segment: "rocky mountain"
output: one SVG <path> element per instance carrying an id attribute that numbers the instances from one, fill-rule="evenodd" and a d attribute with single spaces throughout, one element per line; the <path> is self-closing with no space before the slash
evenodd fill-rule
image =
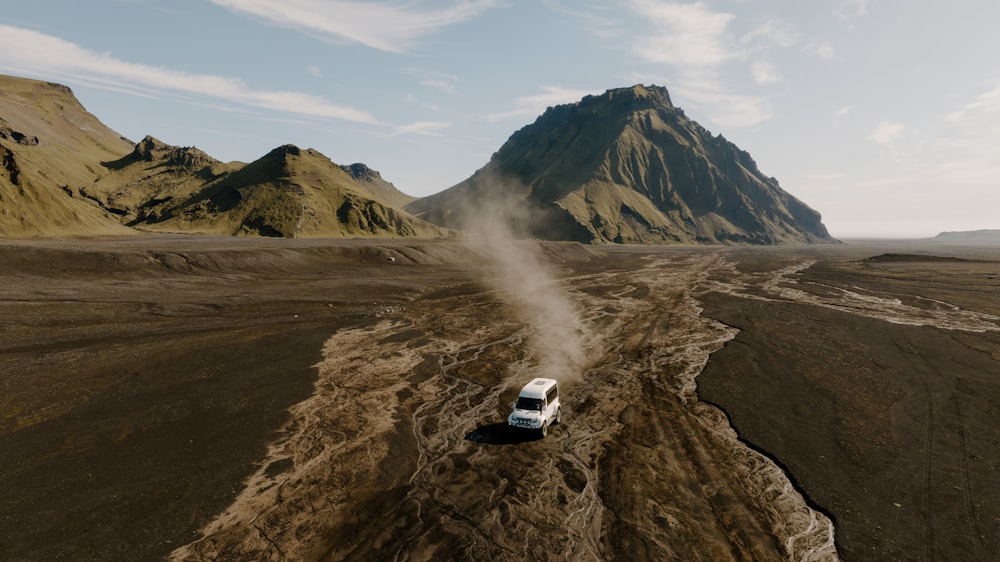
<path id="1" fill-rule="evenodd" d="M 515 132 L 486 165 L 467 180 L 443 192 L 411 203 L 406 209 L 435 224 L 458 228 L 475 211 L 502 199 L 517 208 L 515 215 L 525 234 L 547 239 L 600 243 L 739 243 L 762 244 L 835 242 L 822 224 L 820 214 L 782 189 L 776 179 L 762 175 L 751 156 L 721 136 L 714 136 L 672 104 L 665 88 L 639 85 L 586 97 L 579 102 L 550 108 L 533 123 Z"/>
<path id="2" fill-rule="evenodd" d="M 340 166 L 315 150 L 283 145 L 252 163 L 218 161 L 197 148 L 171 146 L 149 136 L 135 145 L 111 130 L 83 108 L 68 88 L 55 84 L 0 75 L 0 237 L 88 236 L 152 231 L 228 235 L 294 237 L 357 237 L 442 236 L 448 231 L 414 217 L 400 208 L 412 200 L 364 164 Z"/>

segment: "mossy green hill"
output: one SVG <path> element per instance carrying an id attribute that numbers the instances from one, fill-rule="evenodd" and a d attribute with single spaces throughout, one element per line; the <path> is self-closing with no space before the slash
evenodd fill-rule
<path id="1" fill-rule="evenodd" d="M 417 219 L 393 206 L 389 201 L 405 202 L 410 199 L 364 165 L 340 166 L 315 150 L 284 144 L 252 163 L 222 163 L 193 148 L 180 148 L 167 145 L 147 136 L 131 154 L 109 165 L 111 172 L 86 190 L 87 194 L 127 220 L 128 225 L 150 231 L 273 237 L 386 237 L 409 236 L 433 237 L 445 234 L 443 229 Z"/>
<path id="2" fill-rule="evenodd" d="M 132 149 L 132 143 L 107 127 L 85 110 L 67 87 L 52 83 L 0 75 L 0 237 L 24 237 L 128 234 L 130 230 L 119 223 L 116 217 L 80 195 L 79 188 L 96 180 L 108 171 L 101 162 L 114 160 Z"/>
<path id="3" fill-rule="evenodd" d="M 218 161 L 197 148 L 171 146 L 149 136 L 135 144 L 111 130 L 85 110 L 66 86 L 0 75 L 0 237 L 11 238 L 116 235 L 147 231 L 270 237 L 434 237 L 448 234 L 446 229 L 419 220 L 400 208 L 412 200 L 364 164 L 341 166 L 315 150 L 283 145 L 252 163 Z"/>

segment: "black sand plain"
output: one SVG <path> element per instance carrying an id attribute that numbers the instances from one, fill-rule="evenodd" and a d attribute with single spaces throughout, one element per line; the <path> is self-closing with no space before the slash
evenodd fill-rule
<path id="1" fill-rule="evenodd" d="M 563 381 L 564 422 L 543 439 L 509 433 L 503 425 L 508 405 L 532 367 L 533 331 L 504 294 L 483 281 L 494 272 L 489 254 L 449 241 L 260 240 L 159 236 L 101 240 L 0 242 L 0 554 L 3 560 L 376 560 L 790 560 L 997 560 L 1000 551 L 1000 247 L 878 241 L 798 248 L 608 248 L 549 243 L 540 251 L 587 325 L 586 364 L 578 379 Z"/>

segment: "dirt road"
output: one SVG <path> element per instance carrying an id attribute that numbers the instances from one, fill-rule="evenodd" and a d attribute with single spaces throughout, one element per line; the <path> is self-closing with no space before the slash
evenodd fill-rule
<path id="1" fill-rule="evenodd" d="M 884 393 L 857 384 L 871 369 L 834 352 L 809 357 L 788 342 L 825 349 L 824 334 L 834 334 L 838 350 L 891 326 L 904 326 L 918 334 L 967 334 L 966 348 L 948 348 L 948 359 L 967 358 L 962 373 L 1000 365 L 1000 318 L 972 294 L 926 297 L 911 270 L 844 269 L 871 250 L 828 247 L 807 249 L 622 248 L 599 252 L 568 245 L 546 248 L 554 282 L 578 309 L 586 364 L 579 376 L 561 381 L 564 420 L 543 439 L 510 431 L 503 422 L 520 385 L 541 373 L 533 350 L 541 328 L 525 323 L 513 296 L 489 287 L 490 258 L 452 243 L 249 243 L 166 241 L 164 251 L 121 242 L 57 251 L 44 245 L 0 247 L 5 272 L 3 333 L 19 335 L 1 351 L 6 397 L 0 443 L 19 450 L 0 476 L 16 490 L 3 503 L 4 548 L 16 561 L 75 555 L 79 559 L 173 558 L 177 560 L 234 559 L 363 560 L 806 560 L 865 559 L 872 542 L 935 525 L 929 547 L 886 551 L 905 560 L 913 552 L 991 554 L 997 546 L 996 507 L 981 498 L 997 497 L 997 431 L 985 421 L 1000 404 L 997 381 L 976 378 L 978 394 L 945 397 L 919 380 L 885 383 L 886 373 L 920 360 L 869 354 L 863 361 L 882 362 Z M 960 487 L 956 494 L 925 491 L 938 499 L 923 507 L 949 510 L 955 497 L 967 521 L 952 529 L 925 510 L 904 514 L 859 484 L 893 457 L 864 457 L 873 442 L 891 452 L 908 447 L 926 434 L 924 457 L 896 456 L 926 476 L 914 488 Z M 953 470 L 943 430 L 926 432 L 926 419 L 910 423 L 905 414 L 922 403 L 929 396 L 938 426 L 965 431 L 963 450 L 980 461 Z M 951 549 L 941 538 L 949 531 L 974 542 L 973 550 Z M 57 534 L 43 519 L 67 511 L 76 514 Z M 859 454 L 829 462 L 834 446 Z M 96 258 L 135 266 L 97 267 Z M 935 348 L 920 348 L 917 357 L 935 356 Z M 70 265 L 45 268 L 56 256 Z M 93 476 L 109 463 L 121 469 Z M 139 445 L 160 434 L 155 447 Z"/>

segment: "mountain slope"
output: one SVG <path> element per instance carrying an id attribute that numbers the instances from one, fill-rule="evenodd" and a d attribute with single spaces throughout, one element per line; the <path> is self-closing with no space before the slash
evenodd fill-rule
<path id="1" fill-rule="evenodd" d="M 108 128 L 83 108 L 69 89 L 61 85 L 0 75 L 0 237 L 44 237 L 137 234 L 137 230 L 256 236 L 308 237 L 433 237 L 447 234 L 447 230 L 417 219 L 400 208 L 412 200 L 363 163 L 340 167 L 318 152 L 285 144 L 251 164 L 218 161 L 195 147 L 175 147 L 148 136 L 135 145 Z"/>
<path id="2" fill-rule="evenodd" d="M 225 164 L 194 147 L 177 147 L 166 144 L 150 136 L 146 136 L 143 140 L 136 144 L 130 153 L 116 160 L 105 163 L 106 173 L 90 185 L 80 188 L 81 195 L 92 200 L 130 226 L 158 220 L 173 207 L 193 197 L 210 182 L 236 170 L 245 165 L 237 162 Z"/>
<path id="3" fill-rule="evenodd" d="M 131 149 L 132 143 L 104 125 L 79 103 L 69 88 L 58 84 L 0 75 L 0 237 L 38 237 L 125 234 L 130 232 L 110 214 L 80 194 L 76 186 L 93 181 L 107 171 L 101 163 L 118 158 Z"/>
<path id="4" fill-rule="evenodd" d="M 402 193 L 390 182 L 384 180 L 378 172 L 361 163 L 357 163 L 349 165 L 343 165 L 339 167 L 360 184 L 365 186 L 374 199 L 383 200 L 395 207 L 402 208 L 416 199 L 415 197 Z"/>
<path id="5" fill-rule="evenodd" d="M 824 227 L 819 214 L 780 188 L 777 181 L 761 174 L 751 156 L 720 136 L 714 136 L 672 105 L 665 88 L 636 86 L 587 97 L 577 103 L 550 108 L 533 123 L 514 133 L 484 167 L 467 180 L 443 192 L 411 203 L 406 209 L 427 220 L 449 226 L 461 225 L 464 207 L 479 207 L 484 201 L 513 200 L 522 213 L 526 234 L 542 238 L 598 243 L 742 243 L 765 244 L 834 241 Z"/>

